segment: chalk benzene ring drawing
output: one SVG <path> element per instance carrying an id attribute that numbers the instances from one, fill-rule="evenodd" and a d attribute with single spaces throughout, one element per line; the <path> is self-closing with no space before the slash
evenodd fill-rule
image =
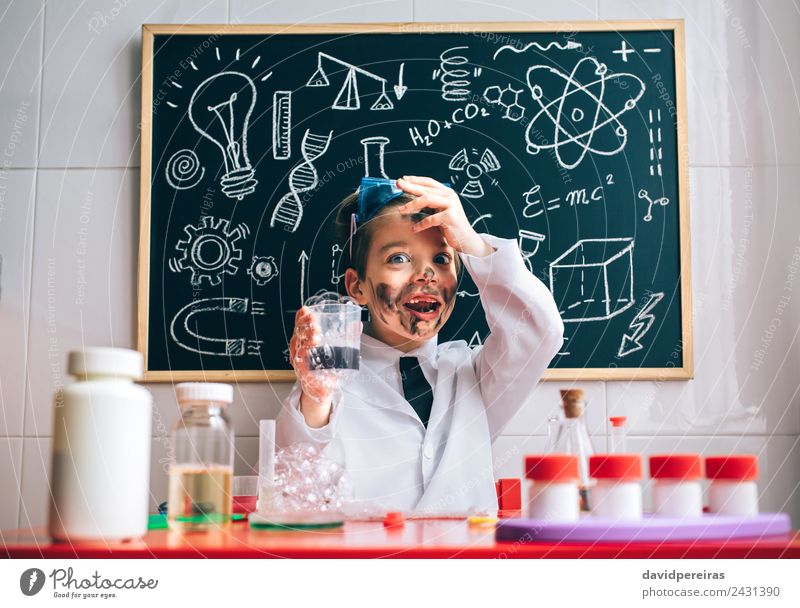
<path id="1" fill-rule="evenodd" d="M 498 105 L 504 108 L 503 118 L 510 120 L 514 122 L 521 120 L 524 116 L 525 108 L 519 102 L 519 96 L 523 91 L 523 89 L 514 89 L 511 84 L 507 84 L 504 88 L 494 85 L 486 88 L 483 95 L 484 99 L 491 104 Z"/>
<path id="2" fill-rule="evenodd" d="M 635 107 L 645 90 L 644 82 L 635 75 L 627 73 L 608 73 L 607 66 L 590 57 L 585 57 L 578 62 L 569 75 L 556 68 L 540 65 L 530 67 L 527 72 L 527 82 L 532 96 L 541 108 L 530 122 L 526 131 L 527 153 L 536 154 L 543 150 L 553 150 L 560 165 L 567 169 L 575 168 L 589 152 L 605 156 L 611 156 L 621 151 L 627 143 L 627 130 L 619 120 L 620 116 Z M 617 112 L 609 108 L 604 101 L 606 82 L 612 80 L 630 79 L 633 83 L 629 85 L 636 93 L 627 99 Z M 536 79 L 540 73 L 549 73 L 564 81 L 562 92 L 551 101 L 546 100 L 542 87 Z M 607 127 L 612 128 L 619 143 L 609 149 L 601 149 L 592 145 L 596 134 Z M 566 118 L 565 105 L 569 98 L 580 94 L 584 103 L 588 100 L 594 102 L 591 117 L 574 102 Z M 549 142 L 535 141 L 539 133 L 553 131 L 553 140 Z M 582 83 L 577 74 L 588 69 L 596 79 Z M 575 148 L 579 149 L 573 160 L 565 160 L 565 154 Z M 585 126 L 581 123 L 590 119 L 591 124 Z"/>
<path id="3" fill-rule="evenodd" d="M 242 259 L 242 252 L 236 243 L 248 235 L 250 231 L 244 223 L 229 230 L 229 221 L 225 219 L 218 219 L 211 216 L 203 216 L 196 226 L 191 224 L 184 227 L 187 238 L 177 242 L 175 249 L 183 254 L 179 257 L 173 257 L 169 262 L 170 269 L 175 273 L 187 270 L 191 273 L 191 283 L 198 286 L 205 277 L 211 285 L 219 285 L 224 274 L 234 275 L 238 270 L 237 262 Z"/>
<path id="4" fill-rule="evenodd" d="M 168 184 L 177 190 L 187 190 L 193 188 L 201 181 L 205 173 L 205 168 L 201 166 L 198 156 L 193 150 L 187 149 L 181 149 L 174 153 L 167 162 L 165 170 L 166 177 Z"/>
<path id="5" fill-rule="evenodd" d="M 217 338 L 203 335 L 190 328 L 190 323 L 196 315 L 215 311 L 256 316 L 265 315 L 264 302 L 253 301 L 247 298 L 229 297 L 215 297 L 192 301 L 179 310 L 170 324 L 170 335 L 177 345 L 189 351 L 204 355 L 227 356 L 259 355 L 264 341 L 251 338 Z"/>

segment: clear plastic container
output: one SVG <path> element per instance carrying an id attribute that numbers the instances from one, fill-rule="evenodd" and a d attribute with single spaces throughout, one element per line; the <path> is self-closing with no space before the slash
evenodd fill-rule
<path id="1" fill-rule="evenodd" d="M 143 366 L 142 355 L 135 351 L 113 348 L 89 348 L 69 353 L 68 372 L 77 378 L 76 382 L 67 386 L 55 405 L 48 533 L 55 539 L 72 541 L 91 540 L 116 541 L 138 538 L 146 534 L 148 518 L 152 400 L 150 392 L 132 381 L 141 377 Z"/>
<path id="2" fill-rule="evenodd" d="M 702 517 L 702 488 L 701 484 L 702 470 L 700 455 L 694 454 L 672 454 L 670 455 L 654 455 L 649 458 L 650 477 L 653 481 L 652 492 L 654 515 L 668 517 Z"/>
<path id="3" fill-rule="evenodd" d="M 757 515 L 759 511 L 758 506 L 758 491 L 756 482 L 758 475 L 758 463 L 755 455 L 731 455 L 729 456 L 713 456 L 707 457 L 705 462 L 706 476 L 711 482 L 709 488 L 709 511 L 713 513 L 748 517 Z"/>
<path id="4" fill-rule="evenodd" d="M 314 347 L 309 352 L 309 369 L 313 372 L 320 372 L 331 378 L 338 384 L 345 382 L 358 373 L 360 363 L 361 307 L 350 298 L 331 292 L 321 292 L 308 299 L 305 304 L 313 316 L 319 331 Z"/>
<path id="5" fill-rule="evenodd" d="M 209 383 L 183 383 L 176 386 L 176 394 L 181 410 L 181 418 L 173 429 L 172 438 L 175 456 L 169 470 L 168 520 L 171 529 L 185 531 L 207 530 L 230 522 L 232 511 L 232 491 L 234 444 L 234 434 L 227 415 L 227 407 L 233 400 L 233 390 L 230 385 Z"/>

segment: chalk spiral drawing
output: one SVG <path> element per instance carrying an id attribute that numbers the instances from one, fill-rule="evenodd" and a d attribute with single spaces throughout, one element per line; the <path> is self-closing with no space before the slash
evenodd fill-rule
<path id="1" fill-rule="evenodd" d="M 309 87 L 326 87 L 331 84 L 323 66 L 323 59 L 327 60 L 347 68 L 347 73 L 344 82 L 331 107 L 335 110 L 359 110 L 361 102 L 358 86 L 358 76 L 360 75 L 378 82 L 381 87 L 381 93 L 376 101 L 371 105 L 370 110 L 392 110 L 394 106 L 386 91 L 387 80 L 373 73 L 323 52 L 318 52 L 317 69 L 305 85 Z M 401 82 L 395 90 L 398 101 L 406 91 Z M 399 79 L 402 80 L 402 65 Z"/>
<path id="2" fill-rule="evenodd" d="M 303 203 L 300 198 L 300 194 L 314 189 L 318 183 L 318 174 L 313 162 L 327 151 L 331 140 L 333 131 L 324 136 L 312 133 L 308 128 L 303 137 L 301 145 L 301 153 L 304 160 L 295 166 L 291 171 L 289 177 L 289 192 L 282 197 L 275 208 L 271 217 L 270 226 L 274 228 L 281 223 L 286 231 L 295 232 L 299 226 L 303 216 Z"/>
<path id="3" fill-rule="evenodd" d="M 649 332 L 655 320 L 654 315 L 650 314 L 653 309 L 664 297 L 664 292 L 649 294 L 647 301 L 628 326 L 628 329 L 633 331 L 624 333 L 617 353 L 617 357 L 624 357 L 643 348 L 641 341 L 644 336 Z"/>
<path id="4" fill-rule="evenodd" d="M 223 193 L 230 198 L 241 200 L 246 196 L 254 192 L 257 184 L 247 151 L 247 138 L 250 118 L 257 99 L 256 89 L 252 79 L 243 73 L 225 70 L 206 79 L 197 87 L 192 95 L 189 107 L 189 118 L 193 126 L 201 135 L 214 143 L 221 151 L 225 168 L 225 172 L 220 181 Z"/>
<path id="5" fill-rule="evenodd" d="M 447 49 L 440 54 L 440 66 L 432 71 L 432 79 L 441 81 L 441 98 L 446 101 L 465 101 L 470 97 L 471 93 L 470 87 L 471 83 L 470 76 L 479 77 L 483 69 L 475 66 L 472 70 L 462 67 L 469 63 L 469 59 L 465 56 L 454 52 L 469 49 L 466 45 Z"/>
<path id="6" fill-rule="evenodd" d="M 573 169 L 582 161 L 588 152 L 605 156 L 615 155 L 623 149 L 627 141 L 627 130 L 618 119 L 634 107 L 646 89 L 642 80 L 631 73 L 609 73 L 605 64 L 599 63 L 594 57 L 585 57 L 578 62 L 569 74 L 548 66 L 538 65 L 530 67 L 527 72 L 527 81 L 533 98 L 541 108 L 531 121 L 526 131 L 527 152 L 534 155 L 543 150 L 553 150 L 560 165 L 567 169 Z M 630 96 L 620 108 L 609 108 L 604 99 L 608 81 L 624 84 L 619 88 L 631 91 Z M 560 89 L 545 93 L 540 78 L 549 74 L 556 77 L 561 82 Z M 593 146 L 593 138 L 599 134 L 613 135 L 603 139 L 607 142 L 619 142 L 604 149 Z M 541 133 L 552 133 L 552 139 L 546 142 L 541 139 Z"/>
<path id="7" fill-rule="evenodd" d="M 543 52 L 549 51 L 553 48 L 560 50 L 576 50 L 582 48 L 582 44 L 571 40 L 564 43 L 553 41 L 544 45 L 537 42 L 531 42 L 522 48 L 518 48 L 513 45 L 505 45 L 496 51 L 492 58 L 496 60 L 500 53 L 507 50 L 519 54 L 533 48 Z"/>
<path id="8" fill-rule="evenodd" d="M 230 356 L 259 355 L 264 341 L 251 338 L 220 338 L 208 336 L 198 333 L 196 316 L 212 312 L 220 312 L 256 316 L 265 315 L 264 303 L 245 298 L 231 297 L 214 297 L 200 299 L 189 303 L 179 310 L 170 323 L 170 335 L 177 345 L 189 351 L 205 355 Z M 225 328 L 225 324 L 216 323 L 211 326 Z"/>
<path id="9" fill-rule="evenodd" d="M 467 182 L 461 189 L 459 193 L 463 196 L 469 198 L 482 198 L 485 193 L 481 180 L 484 175 L 499 170 L 501 166 L 496 156 L 490 149 L 486 148 L 477 161 L 470 160 L 470 155 L 464 147 L 453 156 L 449 164 L 449 169 L 461 173 L 467 177 Z M 454 183 L 460 180 L 460 176 L 456 175 L 451 177 Z M 478 155 L 478 149 L 471 148 L 472 156 Z M 492 185 L 497 185 L 497 180 L 490 178 Z"/>
<path id="10" fill-rule="evenodd" d="M 523 91 L 523 89 L 514 89 L 511 84 L 507 84 L 504 88 L 494 85 L 486 88 L 483 94 L 484 99 L 490 104 L 499 105 L 504 109 L 503 118 L 510 120 L 514 122 L 521 120 L 524 116 L 525 109 L 519 102 L 519 96 Z"/>
<path id="11" fill-rule="evenodd" d="M 196 153 L 189 149 L 182 149 L 174 153 L 167 162 L 165 172 L 168 184 L 177 190 L 186 190 L 195 187 L 202 179 L 205 173 L 205 168 L 200 166 L 200 162 Z"/>
<path id="12" fill-rule="evenodd" d="M 234 275 L 238 270 L 237 262 L 242 259 L 242 252 L 236 242 L 249 236 L 249 228 L 243 223 L 232 229 L 229 228 L 229 220 L 219 219 L 207 215 L 202 217 L 196 226 L 191 224 L 184 227 L 187 239 L 178 241 L 174 249 L 183 255 L 172 257 L 167 264 L 173 272 L 190 271 L 192 285 L 199 286 L 204 278 L 212 285 L 220 285 L 224 274 Z"/>

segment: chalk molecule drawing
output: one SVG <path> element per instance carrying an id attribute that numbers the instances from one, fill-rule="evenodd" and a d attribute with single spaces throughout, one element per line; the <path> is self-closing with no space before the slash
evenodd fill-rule
<path id="1" fill-rule="evenodd" d="M 289 177 L 289 192 L 282 197 L 276 206 L 271 217 L 270 226 L 274 228 L 280 224 L 288 232 L 295 232 L 299 227 L 303 214 L 303 203 L 300 198 L 300 194 L 315 189 L 318 183 L 318 172 L 313 162 L 327 151 L 334 131 L 330 131 L 327 135 L 320 135 L 312 133 L 308 128 L 303 137 L 301 145 L 301 153 L 304 159 L 291 170 Z"/>
<path id="2" fill-rule="evenodd" d="M 252 78 L 242 73 L 233 71 L 224 71 L 205 79 L 193 92 L 189 106 L 189 118 L 195 130 L 215 144 L 221 152 L 226 171 L 220 180 L 222 191 L 227 197 L 241 200 L 246 196 L 254 192 L 257 184 L 247 151 L 247 139 L 250 117 L 256 102 L 257 94 Z"/>
<path id="3" fill-rule="evenodd" d="M 198 321 L 197 316 L 209 313 L 230 313 L 241 315 L 261 316 L 265 314 L 264 303 L 245 298 L 233 297 L 213 297 L 192 301 L 179 310 L 170 323 L 170 336 L 177 345 L 186 350 L 204 355 L 236 357 L 247 355 L 260 355 L 263 340 L 244 337 L 232 338 L 207 336 L 197 332 Z M 221 324 L 217 322 L 211 326 L 225 328 L 226 324 Z"/>
<path id="4" fill-rule="evenodd" d="M 533 116 L 526 130 L 527 152 L 534 155 L 542 151 L 552 150 L 561 166 L 569 170 L 577 167 L 589 152 L 604 156 L 612 156 L 623 150 L 627 142 L 627 130 L 620 121 L 621 116 L 634 108 L 644 93 L 645 85 L 641 79 L 631 73 L 609 73 L 606 65 L 597 61 L 594 57 L 585 57 L 578 62 L 569 74 L 551 66 L 535 65 L 527 70 L 527 83 L 534 101 L 539 104 L 540 110 Z M 626 99 L 620 105 L 618 100 L 606 101 L 607 88 L 610 82 L 616 83 L 615 92 L 622 90 L 628 91 Z M 597 135 L 603 135 L 602 140 L 609 146 L 603 149 L 592 144 Z M 545 80 L 553 81 L 553 90 L 545 91 Z"/>
<path id="5" fill-rule="evenodd" d="M 347 68 L 347 74 L 343 84 L 331 106 L 335 110 L 348 110 L 352 111 L 360 109 L 361 101 L 358 86 L 358 76 L 360 75 L 378 82 L 381 87 L 381 93 L 376 101 L 371 105 L 370 110 L 392 110 L 394 106 L 386 91 L 387 87 L 387 80 L 373 73 L 323 52 L 318 52 L 317 69 L 307 82 L 305 86 L 314 88 L 330 86 L 330 81 L 323 67 L 323 59 L 337 64 Z M 399 74 L 399 83 L 394 90 L 398 100 L 402 97 L 406 89 L 402 84 L 402 64 Z"/>
<path id="6" fill-rule="evenodd" d="M 252 261 L 247 273 L 258 286 L 264 286 L 275 278 L 279 273 L 277 264 L 273 256 L 253 256 Z"/>
<path id="7" fill-rule="evenodd" d="M 498 170 L 502 167 L 493 151 L 487 148 L 482 153 L 477 161 L 472 160 L 466 148 L 462 149 L 452 157 L 449 166 L 450 170 L 462 173 L 467 177 L 467 182 L 461 189 L 459 193 L 463 196 L 469 198 L 480 198 L 484 196 L 485 191 L 481 181 L 484 175 Z M 474 148 L 470 150 L 473 156 L 478 155 L 478 150 Z M 458 181 L 460 176 L 456 175 L 451 178 L 454 183 Z M 490 178 L 492 185 L 497 185 L 497 180 Z"/>
<path id="8" fill-rule="evenodd" d="M 648 204 L 648 210 L 642 221 L 649 222 L 653 219 L 652 210 L 654 206 L 659 206 L 664 207 L 668 205 L 670 201 L 668 197 L 651 198 L 651 197 L 646 189 L 640 189 L 638 192 L 638 198 L 647 202 Z"/>
<path id="9" fill-rule="evenodd" d="M 249 228 L 243 223 L 231 229 L 228 220 L 205 215 L 196 225 L 189 224 L 183 228 L 187 238 L 178 241 L 174 248 L 183 255 L 172 257 L 168 263 L 169 269 L 176 273 L 188 270 L 191 275 L 191 284 L 198 287 L 204 278 L 212 285 L 220 285 L 224 274 L 234 275 L 238 270 L 237 262 L 242 259 L 242 252 L 236 242 L 249 236 Z"/>
<path id="10" fill-rule="evenodd" d="M 514 89 L 511 84 L 507 84 L 504 88 L 494 85 L 487 87 L 483 94 L 484 99 L 491 104 L 498 105 L 504 108 L 503 118 L 516 122 L 520 120 L 524 117 L 525 108 L 519 102 L 519 96 L 523 91 L 523 89 Z"/>
<path id="11" fill-rule="evenodd" d="M 600 239 L 582 239 L 549 264 L 550 291 L 559 307 L 559 312 L 564 323 L 607 320 L 616 316 L 633 305 L 633 237 Z"/>
<path id="12" fill-rule="evenodd" d="M 187 190 L 196 186 L 202 179 L 205 173 L 205 168 L 200 166 L 200 162 L 197 155 L 193 150 L 187 149 L 181 149 L 174 153 L 167 162 L 165 171 L 166 179 L 170 186 L 178 190 Z"/>
<path id="13" fill-rule="evenodd" d="M 624 333 L 617 353 L 617 357 L 624 357 L 643 348 L 641 341 L 644 336 L 649 332 L 655 320 L 654 315 L 650 314 L 653 309 L 664 297 L 664 292 L 650 293 L 647 300 L 640 310 L 631 322 L 627 328 L 632 331 Z"/>

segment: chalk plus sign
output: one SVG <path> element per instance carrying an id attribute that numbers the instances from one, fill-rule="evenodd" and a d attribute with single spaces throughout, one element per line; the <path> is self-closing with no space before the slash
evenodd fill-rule
<path id="1" fill-rule="evenodd" d="M 613 53 L 617 53 L 621 55 L 623 62 L 627 62 L 627 54 L 636 52 L 634 48 L 628 48 L 625 40 L 623 40 L 621 45 L 621 49 L 612 51 Z"/>

